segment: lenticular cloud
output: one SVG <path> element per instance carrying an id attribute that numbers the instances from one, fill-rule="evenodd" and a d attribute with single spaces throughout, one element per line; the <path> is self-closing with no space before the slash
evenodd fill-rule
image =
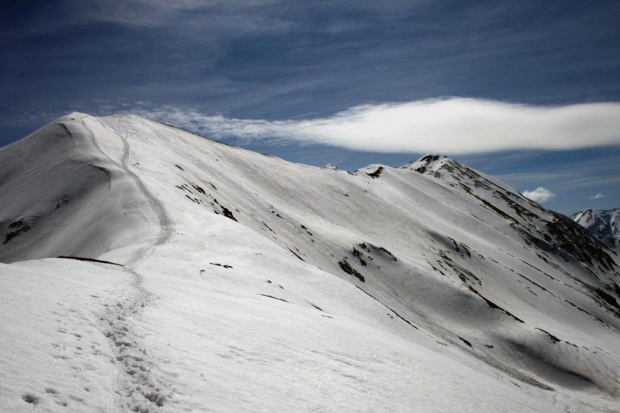
<path id="1" fill-rule="evenodd" d="M 146 112 L 138 109 L 137 113 L 218 139 L 226 138 L 326 144 L 356 150 L 386 152 L 435 152 L 453 154 L 478 153 L 506 150 L 539 149 L 559 150 L 620 144 L 620 103 L 596 103 L 551 107 L 532 106 L 485 100 L 462 98 L 445 99 L 357 106 L 325 118 L 301 120 L 280 120 L 276 121 L 237 119 L 220 116 L 207 116 L 196 111 L 185 111 L 170 106 Z"/>

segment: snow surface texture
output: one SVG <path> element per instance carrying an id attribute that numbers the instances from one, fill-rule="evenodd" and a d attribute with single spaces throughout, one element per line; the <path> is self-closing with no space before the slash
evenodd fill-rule
<path id="1" fill-rule="evenodd" d="M 617 254 L 569 219 L 540 207 L 504 184 L 444 157 L 428 156 L 397 169 L 375 164 L 355 172 L 301 165 L 217 143 L 177 129 L 133 116 L 93 117 L 75 112 L 0 150 L 0 261 L 0 347 L 0 411 L 305 411 L 614 412 L 620 410 L 620 279 Z"/>
<path id="2" fill-rule="evenodd" d="M 596 210 L 588 209 L 575 214 L 571 218 L 580 225 L 588 229 L 611 246 L 618 248 L 620 248 L 620 208 L 608 210 Z"/>

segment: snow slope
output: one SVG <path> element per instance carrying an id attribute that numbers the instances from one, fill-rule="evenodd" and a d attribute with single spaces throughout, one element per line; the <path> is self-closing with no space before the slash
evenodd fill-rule
<path id="1" fill-rule="evenodd" d="M 575 214 L 571 218 L 580 225 L 588 229 L 600 238 L 606 241 L 612 246 L 620 246 L 620 208 L 608 210 L 596 210 L 588 209 Z"/>
<path id="2" fill-rule="evenodd" d="M 619 260 L 615 253 L 570 220 L 541 207 L 500 182 L 441 156 L 428 156 L 397 169 L 375 164 L 355 172 L 301 165 L 217 143 L 171 127 L 130 115 L 101 118 L 75 113 L 62 118 L 18 142 L 0 150 L 0 255 L 0 291 L 2 367 L 0 374 L 0 405 L 11 411 L 42 409 L 46 411 L 555 411 L 616 411 L 620 409 Z M 99 261 L 81 261 L 57 256 L 83 257 Z"/>

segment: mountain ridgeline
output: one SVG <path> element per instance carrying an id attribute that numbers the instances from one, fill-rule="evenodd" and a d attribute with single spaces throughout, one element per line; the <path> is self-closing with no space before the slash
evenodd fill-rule
<path id="1" fill-rule="evenodd" d="M 576 213 L 570 217 L 577 223 L 592 232 L 610 246 L 616 248 L 620 246 L 620 209 L 616 208 L 617 209 L 603 210 L 597 210 L 589 209 Z"/>
<path id="2" fill-rule="evenodd" d="M 136 375 L 136 355 L 129 364 L 119 335 L 104 334 L 119 361 L 119 387 L 111 403 L 122 408 L 178 411 L 183 408 L 205 409 L 202 398 L 192 400 L 186 395 L 200 393 L 200 380 L 184 381 L 166 365 L 186 372 L 229 371 L 231 375 L 209 382 L 209 393 L 220 395 L 206 402 L 216 410 L 251 408 L 273 410 L 392 410 L 423 406 L 427 410 L 496 411 L 507 400 L 513 400 L 509 411 L 614 411 L 620 399 L 620 260 L 616 249 L 574 221 L 532 202 L 507 185 L 444 156 L 428 155 L 399 168 L 374 164 L 353 172 L 301 165 L 212 141 L 166 125 L 127 114 L 100 118 L 74 113 L 59 119 L 0 152 L 0 259 L 6 272 L 28 259 L 42 271 L 65 257 L 83 260 L 69 265 L 102 267 L 134 277 L 124 296 L 123 307 L 137 310 L 120 325 L 112 312 L 108 329 L 129 332 L 153 329 L 159 316 L 177 321 L 165 324 L 157 339 L 138 334 L 126 340 L 149 355 L 148 374 Z M 169 351 L 164 337 L 180 337 L 190 331 L 204 338 L 217 329 L 216 341 L 192 339 L 177 343 L 179 353 Z M 285 400 L 258 396 L 271 387 L 295 396 Z M 311 391 L 316 382 L 337 383 L 322 390 L 320 403 Z M 223 342 L 234 343 L 234 350 L 219 358 Z M 258 370 L 267 368 L 269 380 L 250 378 Z M 234 387 L 240 382 L 248 388 L 242 401 Z M 445 400 L 421 402 L 428 391 Z M 200 308 L 193 319 L 180 315 Z M 196 358 L 187 365 L 186 354 Z M 444 383 L 449 391 L 438 394 Z M 135 296 L 142 300 L 127 304 Z"/>

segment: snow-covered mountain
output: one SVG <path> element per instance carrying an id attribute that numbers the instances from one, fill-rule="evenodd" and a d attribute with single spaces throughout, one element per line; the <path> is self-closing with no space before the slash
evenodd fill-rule
<path id="1" fill-rule="evenodd" d="M 614 208 L 616 209 L 604 210 L 598 210 L 588 209 L 577 213 L 571 216 L 572 219 L 580 225 L 590 230 L 600 238 L 607 242 L 612 246 L 620 246 L 620 208 Z"/>
<path id="2" fill-rule="evenodd" d="M 614 252 L 573 221 L 537 205 L 503 183 L 442 156 L 427 156 L 398 169 L 375 164 L 354 172 L 300 165 L 204 139 L 187 132 L 131 115 L 98 118 L 76 113 L 58 119 L 22 140 L 0 150 L 0 262 L 0 366 L 0 408 L 11 411 L 127 411 L 357 411 L 564 412 L 620 410 L 620 260 Z"/>

